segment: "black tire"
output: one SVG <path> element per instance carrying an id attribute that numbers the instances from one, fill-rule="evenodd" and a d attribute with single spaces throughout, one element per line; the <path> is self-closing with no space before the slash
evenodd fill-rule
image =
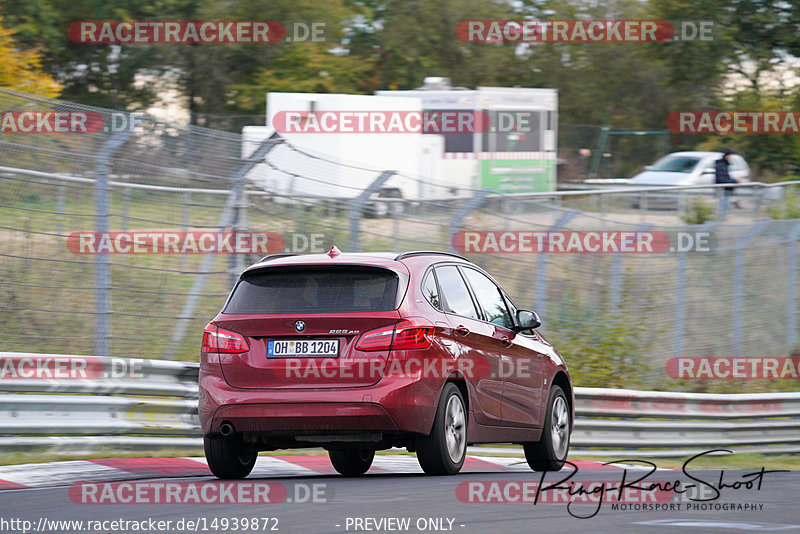
<path id="1" fill-rule="evenodd" d="M 464 401 L 460 391 L 453 383 L 446 383 L 439 400 L 430 436 L 422 436 L 418 438 L 416 447 L 418 460 L 424 472 L 430 475 L 452 475 L 458 473 L 462 466 L 466 456 L 467 434 L 467 415 Z"/>
<path id="2" fill-rule="evenodd" d="M 329 450 L 329 456 L 331 463 L 336 471 L 345 476 L 360 476 L 366 473 L 372 465 L 376 451 L 342 450 Z"/>
<path id="3" fill-rule="evenodd" d="M 225 437 L 206 437 L 204 439 L 204 449 L 208 465 L 212 473 L 217 477 L 223 479 L 243 479 L 253 470 L 257 457 L 257 452 L 246 449 L 240 438 L 235 436 Z"/>
<path id="4" fill-rule="evenodd" d="M 553 385 L 550 391 L 541 439 L 537 442 L 529 442 L 523 444 L 525 456 L 528 464 L 535 471 L 558 471 L 563 467 L 568 453 L 571 427 L 569 405 L 562 389 L 558 385 Z"/>

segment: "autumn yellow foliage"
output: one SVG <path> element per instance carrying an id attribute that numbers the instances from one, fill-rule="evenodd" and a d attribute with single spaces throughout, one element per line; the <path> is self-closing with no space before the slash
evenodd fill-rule
<path id="1" fill-rule="evenodd" d="M 59 95 L 61 88 L 52 76 L 43 71 L 40 53 L 35 50 L 21 50 L 14 40 L 12 32 L 4 27 L 0 18 L 0 86 L 52 98 Z"/>

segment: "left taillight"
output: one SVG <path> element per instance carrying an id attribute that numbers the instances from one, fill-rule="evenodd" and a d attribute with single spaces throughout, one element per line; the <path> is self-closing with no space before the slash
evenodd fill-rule
<path id="1" fill-rule="evenodd" d="M 241 334 L 221 328 L 210 322 L 204 329 L 201 351 L 204 352 L 232 353 L 240 353 L 249 351 L 249 346 L 245 338 Z"/>

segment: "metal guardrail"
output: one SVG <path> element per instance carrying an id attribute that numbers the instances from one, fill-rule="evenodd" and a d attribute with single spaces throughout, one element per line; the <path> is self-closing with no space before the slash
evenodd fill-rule
<path id="1" fill-rule="evenodd" d="M 575 196 L 596 195 L 638 194 L 693 193 L 706 195 L 715 189 L 735 189 L 738 194 L 764 194 L 772 200 L 779 198 L 785 188 L 800 185 L 800 180 L 771 183 L 751 182 L 732 184 L 678 185 L 645 185 L 632 183 L 627 179 L 607 179 L 582 182 L 563 182 L 558 184 L 559 190 L 555 191 L 516 193 L 499 193 L 489 192 L 487 196 L 495 199 L 506 198 L 520 200 L 545 200 L 562 199 Z M 110 181 L 108 186 L 133 190 L 143 190 L 165 192 L 228 196 L 231 192 L 227 189 L 176 187 L 121 181 Z M 0 173 L 9 173 L 41 178 L 56 182 L 67 182 L 93 184 L 97 181 L 93 178 L 74 176 L 62 173 L 49 173 L 16 167 L 0 166 Z M 253 184 L 249 184 L 248 195 L 293 199 L 304 201 L 315 199 L 319 200 L 344 202 L 351 200 L 354 196 L 323 196 L 296 194 L 288 195 L 261 189 Z M 439 198 L 432 198 L 433 202 L 468 200 L 482 190 L 476 190 L 470 195 L 449 195 Z M 423 199 L 411 199 L 380 197 L 379 200 L 388 204 L 394 203 L 423 202 Z"/>
<path id="2" fill-rule="evenodd" d="M 632 456 L 682 456 L 711 448 L 730 447 L 748 447 L 742 452 L 783 453 L 800 452 L 800 392 L 751 394 L 713 394 L 576 388 L 576 423 L 571 442 L 573 450 L 587 448 L 582 453 L 602 455 L 606 452 L 591 449 L 613 450 L 615 455 Z"/>
<path id="3" fill-rule="evenodd" d="M 50 452 L 82 452 L 180 449 L 197 450 L 202 448 L 196 402 L 198 364 L 192 363 L 83 356 L 0 352 L 0 446 L 5 450 L 46 450 Z M 575 387 L 576 421 L 571 450 L 578 454 L 651 457 L 688 455 L 711 448 L 734 447 L 741 452 L 800 453 L 800 392 L 752 394 L 706 394 L 605 389 Z M 130 367 L 136 362 L 146 362 L 145 376 L 133 378 L 111 378 L 101 375 L 94 379 L 7 378 L 6 360 L 18 362 L 25 358 L 35 361 L 54 359 L 84 359 L 108 369 L 119 364 Z"/>
<path id="4" fill-rule="evenodd" d="M 626 179 L 608 179 L 583 182 L 563 182 L 559 184 L 559 191 L 546 193 L 523 193 L 519 195 L 556 196 L 570 196 L 592 194 L 653 193 L 661 194 L 665 192 L 706 192 L 716 189 L 734 189 L 738 191 L 752 190 L 757 191 L 780 191 L 787 187 L 800 185 L 800 180 L 785 181 L 772 183 L 756 182 L 749 182 L 725 184 L 714 183 L 697 185 L 644 185 L 631 182 Z M 776 198 L 777 193 L 771 193 L 771 198 Z"/>

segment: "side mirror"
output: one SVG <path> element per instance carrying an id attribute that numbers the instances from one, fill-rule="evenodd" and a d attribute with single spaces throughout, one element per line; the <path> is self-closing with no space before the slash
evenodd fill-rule
<path id="1" fill-rule="evenodd" d="M 716 172 L 714 168 L 707 168 L 703 170 L 701 174 L 705 175 L 708 174 L 715 174 Z"/>
<path id="2" fill-rule="evenodd" d="M 651 165 L 646 165 L 643 167 L 644 171 L 648 171 L 652 170 L 653 166 Z"/>
<path id="3" fill-rule="evenodd" d="M 538 328 L 542 324 L 536 312 L 527 310 L 517 310 L 517 326 L 513 329 L 516 331 L 532 330 Z"/>

